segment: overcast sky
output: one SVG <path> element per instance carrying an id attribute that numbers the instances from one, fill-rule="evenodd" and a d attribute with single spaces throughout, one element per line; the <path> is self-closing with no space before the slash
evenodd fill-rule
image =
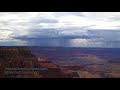
<path id="1" fill-rule="evenodd" d="M 48 46 L 73 47 L 116 47 L 114 48 L 120 47 L 120 12 L 0 12 L 0 46 Z"/>

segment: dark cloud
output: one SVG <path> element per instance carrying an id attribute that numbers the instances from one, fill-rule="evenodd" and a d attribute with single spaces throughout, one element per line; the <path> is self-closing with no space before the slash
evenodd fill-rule
<path id="1" fill-rule="evenodd" d="M 91 34 L 98 36 L 100 38 L 93 38 L 95 39 L 91 41 L 94 42 L 98 42 L 96 41 L 101 42 L 102 42 L 104 43 L 100 46 L 103 47 L 120 47 L 120 40 L 119 35 L 120 37 L 120 31 L 118 30 L 90 30 L 88 31 L 90 35 Z"/>
<path id="2" fill-rule="evenodd" d="M 23 40 L 23 41 L 27 41 L 27 45 L 30 46 L 28 45 L 33 46 L 68 46 L 68 42 L 69 44 L 68 39 L 60 38 L 35 38 L 21 37 L 16 37 L 16 39 Z"/>
<path id="3" fill-rule="evenodd" d="M 62 36 L 57 33 L 59 32 L 52 32 L 51 29 L 49 33 L 47 30 L 45 34 L 45 31 L 43 35 L 43 32 L 42 34 L 38 33 L 36 34 L 35 32 L 34 36 L 32 32 L 32 35 L 26 36 L 12 37 L 15 39 L 20 40 L 27 41 L 28 46 L 29 45 L 36 46 L 64 46 L 65 47 L 70 46 L 70 42 L 68 42 L 72 39 L 81 38 L 82 39 L 86 39 L 99 38 L 95 36 L 87 36 L 83 35 L 79 36 L 75 35 L 77 36 L 73 35 L 64 35 Z M 59 35 L 54 35 L 57 34 Z"/>

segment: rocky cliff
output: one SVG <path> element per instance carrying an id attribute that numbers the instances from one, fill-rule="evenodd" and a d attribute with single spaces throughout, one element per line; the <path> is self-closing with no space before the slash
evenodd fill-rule
<path id="1" fill-rule="evenodd" d="M 65 73 L 68 72 L 64 69 L 60 69 L 62 68 L 58 66 L 60 65 L 57 65 L 52 62 L 45 57 L 41 57 L 41 56 L 38 58 L 35 56 L 31 54 L 31 52 L 30 48 L 24 47 L 0 47 L 0 78 L 72 78 L 74 77 L 74 73 L 73 72 Z"/>

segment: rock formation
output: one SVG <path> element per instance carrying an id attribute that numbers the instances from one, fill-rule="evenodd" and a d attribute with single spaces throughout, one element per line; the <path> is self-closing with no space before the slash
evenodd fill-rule
<path id="1" fill-rule="evenodd" d="M 74 76 L 71 71 L 71 75 L 70 73 L 65 73 L 66 71 L 61 69 L 61 67 L 58 67 L 60 66 L 55 64 L 45 57 L 41 57 L 41 56 L 37 58 L 37 57 L 31 54 L 31 50 L 29 48 L 25 47 L 0 47 L 0 78 L 73 78 Z"/>

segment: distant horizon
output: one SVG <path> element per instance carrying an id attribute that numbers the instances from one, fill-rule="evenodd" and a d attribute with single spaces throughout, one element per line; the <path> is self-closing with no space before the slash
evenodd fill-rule
<path id="1" fill-rule="evenodd" d="M 53 46 L 0 46 L 1 47 L 33 47 L 46 48 L 99 48 L 103 49 L 106 48 L 104 49 L 109 48 L 107 49 L 111 48 L 120 49 L 119 47 L 59 47 L 55 46 L 57 47 Z"/>

